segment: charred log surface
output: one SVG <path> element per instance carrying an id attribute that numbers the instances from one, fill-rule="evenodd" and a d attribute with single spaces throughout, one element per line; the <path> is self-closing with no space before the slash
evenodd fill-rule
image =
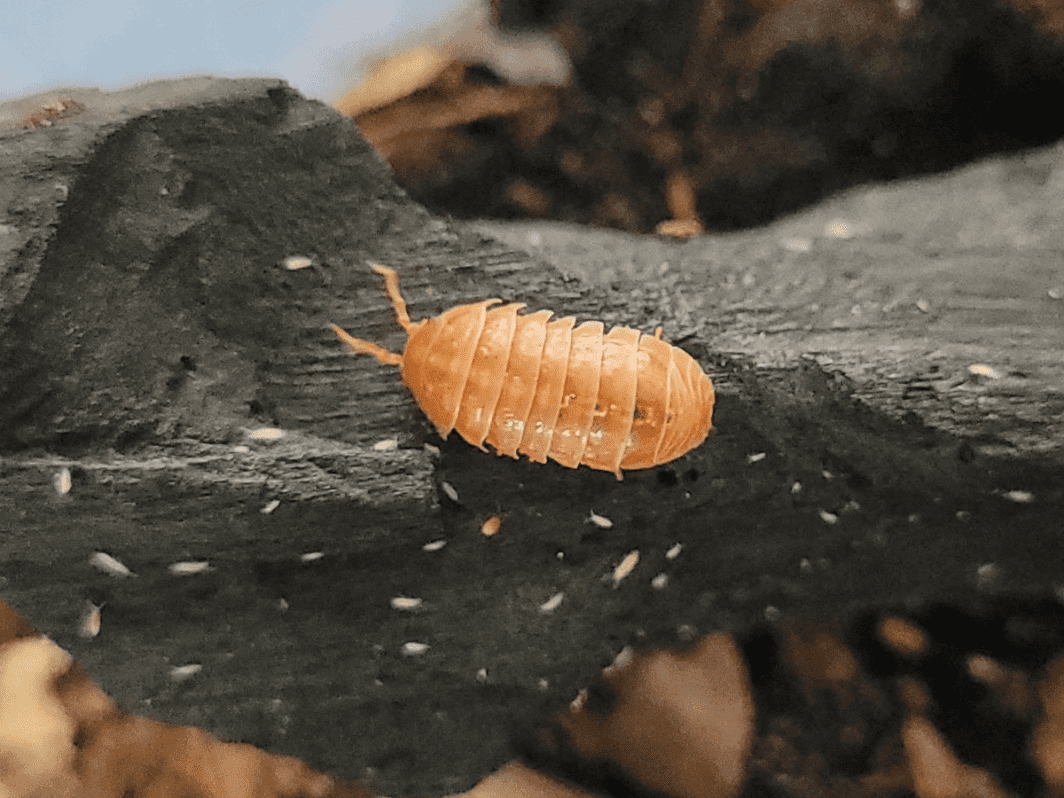
<path id="1" fill-rule="evenodd" d="M 344 118 L 272 81 L 199 81 L 155 85 L 117 94 L 71 93 L 4 105 L 0 368 L 0 592 L 76 658 L 120 705 L 133 712 L 303 759 L 316 769 L 368 781 L 383 794 L 435 794 L 467 788 L 511 755 L 507 730 L 575 692 L 626 644 L 747 629 L 758 620 L 847 618 L 851 610 L 923 596 L 1052 589 L 1059 583 L 1060 445 L 1059 157 L 1053 149 L 994 161 L 940 178 L 859 192 L 762 231 L 676 242 L 544 225 L 492 229 L 512 246 L 431 218 L 393 185 L 385 167 Z M 433 434 L 393 369 L 345 352 L 328 323 L 398 352 L 405 338 L 367 260 L 397 268 L 414 319 L 487 296 L 665 334 L 697 358 L 718 386 L 717 434 L 681 461 L 624 476 L 499 457 Z M 97 550 L 120 559 L 137 577 L 117 578 L 88 564 Z M 87 601 L 102 609 L 98 636 L 79 635 Z M 174 683 L 172 668 L 201 664 L 195 678 Z M 493 538 L 479 532 L 490 515 L 503 519 Z M 949 195 L 967 200 L 933 215 Z M 207 564 L 186 577 L 180 562 Z"/>
<path id="2" fill-rule="evenodd" d="M 494 4 L 500 21 L 513 28 L 537 26 L 553 30 L 572 61 L 572 79 L 566 86 L 513 86 L 476 61 L 457 61 L 422 88 L 382 108 L 351 109 L 357 124 L 392 164 L 399 182 L 432 210 L 475 217 L 549 218 L 648 232 L 669 218 L 699 223 L 717 231 L 762 224 L 855 184 L 947 169 L 984 155 L 1047 143 L 1064 131 L 1046 111 L 1064 85 L 1064 21 L 1053 4 L 935 1 L 921 2 L 708 2 L 536 3 L 502 0 Z"/>

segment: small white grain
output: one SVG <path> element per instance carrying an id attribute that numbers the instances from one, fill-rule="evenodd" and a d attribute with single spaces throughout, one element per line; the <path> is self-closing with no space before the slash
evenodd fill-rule
<path id="1" fill-rule="evenodd" d="M 987 587 L 1000 579 L 1001 572 L 996 563 L 987 563 L 979 566 L 976 570 L 977 585 L 980 587 Z"/>
<path id="2" fill-rule="evenodd" d="M 979 363 L 969 365 L 968 371 L 971 376 L 994 380 L 1000 379 L 1003 375 L 996 369 L 986 364 Z"/>
<path id="3" fill-rule="evenodd" d="M 827 237 L 838 239 L 848 239 L 853 236 L 854 231 L 850 223 L 842 219 L 834 219 L 825 226 L 824 233 Z"/>
<path id="4" fill-rule="evenodd" d="M 459 503 L 459 495 L 457 490 L 447 481 L 443 481 L 441 484 L 441 488 L 450 500 L 456 503 Z"/>
<path id="5" fill-rule="evenodd" d="M 393 438 L 391 439 L 384 439 L 375 443 L 372 447 L 374 451 L 381 452 L 386 452 L 396 450 L 398 447 L 398 440 Z"/>
<path id="6" fill-rule="evenodd" d="M 302 553 L 300 556 L 300 561 L 304 563 L 314 562 L 325 557 L 324 552 L 320 551 Z"/>
<path id="7" fill-rule="evenodd" d="M 538 607 L 539 612 L 546 614 L 552 612 L 560 606 L 564 599 L 564 592 L 558 592 Z"/>
<path id="8" fill-rule="evenodd" d="M 404 643 L 400 650 L 404 656 L 417 656 L 423 654 L 429 650 L 430 646 L 425 643 L 411 641 L 411 642 Z"/>
<path id="9" fill-rule="evenodd" d="M 422 550 L 428 552 L 434 552 L 438 551 L 447 545 L 447 540 L 443 539 L 439 539 L 425 544 L 422 546 Z"/>
<path id="10" fill-rule="evenodd" d="M 759 462 L 767 458 L 767 453 L 763 452 L 759 452 L 748 455 L 746 459 L 748 464 L 753 464 Z"/>
<path id="11" fill-rule="evenodd" d="M 84 638 L 89 639 L 93 639 L 99 635 L 101 629 L 102 621 L 101 610 L 103 605 L 97 605 L 90 601 L 86 601 L 86 607 L 81 617 L 79 625 L 79 635 Z"/>
<path id="12" fill-rule="evenodd" d="M 168 566 L 168 571 L 175 576 L 190 576 L 203 573 L 212 569 L 208 561 L 180 561 L 175 562 Z"/>
<path id="13" fill-rule="evenodd" d="M 63 496 L 68 494 L 72 487 L 72 477 L 69 468 L 64 467 L 54 475 L 53 480 L 54 489 L 59 495 Z"/>
<path id="14" fill-rule="evenodd" d="M 103 552 L 97 551 L 90 557 L 89 562 L 92 566 L 111 576 L 118 578 L 132 577 L 137 576 L 121 562 L 112 556 Z"/>
<path id="15" fill-rule="evenodd" d="M 677 542 L 667 551 L 665 555 L 666 559 L 670 560 L 675 560 L 679 556 L 682 551 L 683 547 L 682 543 Z"/>
<path id="16" fill-rule="evenodd" d="M 283 267 L 287 270 L 298 270 L 307 268 L 313 265 L 313 260 L 304 256 L 290 256 L 285 258 L 281 262 Z"/>
<path id="17" fill-rule="evenodd" d="M 818 511 L 821 520 L 830 525 L 837 523 L 838 519 L 838 515 L 822 509 Z"/>
<path id="18" fill-rule="evenodd" d="M 260 511 L 262 514 L 267 515 L 271 514 L 280 506 L 281 502 L 279 499 L 274 499 L 265 505 Z"/>
<path id="19" fill-rule="evenodd" d="M 622 580 L 632 573 L 639 561 L 640 555 L 638 550 L 633 550 L 626 555 L 613 571 L 612 578 L 613 586 L 616 590 Z"/>
<path id="20" fill-rule="evenodd" d="M 170 679 L 175 682 L 180 683 L 189 680 L 203 670 L 202 664 L 196 663 L 192 663 L 174 667 L 170 669 Z"/>
<path id="21" fill-rule="evenodd" d="M 1026 504 L 1033 503 L 1035 499 L 1033 492 L 1022 490 L 1011 490 L 1003 493 L 1002 496 L 1007 500 L 1015 503 Z"/>
<path id="22" fill-rule="evenodd" d="M 399 596 L 393 597 L 390 601 L 390 606 L 394 609 L 408 611 L 416 610 L 422 606 L 423 602 L 422 598 Z"/>
<path id="23" fill-rule="evenodd" d="M 668 574 L 663 572 L 656 575 L 651 581 L 651 586 L 657 590 L 661 590 L 668 586 L 669 579 Z"/>
<path id="24" fill-rule="evenodd" d="M 592 510 L 589 515 L 588 522 L 601 529 L 611 529 L 613 526 L 613 521 L 606 517 L 597 514 Z"/>
<path id="25" fill-rule="evenodd" d="M 247 433 L 247 437 L 252 440 L 262 442 L 271 442 L 283 438 L 286 434 L 284 430 L 277 428 L 267 428 L 250 429 Z"/>

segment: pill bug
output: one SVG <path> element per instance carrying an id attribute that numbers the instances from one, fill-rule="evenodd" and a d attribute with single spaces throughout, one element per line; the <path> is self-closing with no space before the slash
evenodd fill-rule
<path id="1" fill-rule="evenodd" d="M 620 325 L 605 333 L 603 323 L 591 320 L 576 327 L 573 316 L 550 321 L 551 310 L 517 315 L 526 305 L 493 299 L 457 306 L 429 319 L 411 322 L 395 270 L 372 264 L 373 270 L 382 276 L 398 321 L 409 337 L 402 356 L 352 336 L 334 324 L 331 329 L 354 353 L 372 355 L 383 363 L 401 367 L 403 380 L 444 439 L 455 429 L 467 442 L 484 450 L 487 442 L 500 454 L 518 458 L 518 452 L 541 464 L 548 457 L 571 469 L 581 464 L 623 477 L 623 470 L 648 468 L 671 461 L 701 444 L 711 430 L 715 395 L 711 381 L 690 355 L 662 340 L 660 327 L 653 336 Z"/>

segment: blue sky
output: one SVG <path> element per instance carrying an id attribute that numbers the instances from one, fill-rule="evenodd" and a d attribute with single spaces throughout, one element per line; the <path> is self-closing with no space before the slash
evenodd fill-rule
<path id="1" fill-rule="evenodd" d="M 178 3 L 155 0 L 24 0 L 11 0 L 0 15 L 0 100 L 66 86 L 96 86 L 107 91 L 145 80 L 207 73 L 222 76 L 281 76 L 309 96 L 331 102 L 360 78 L 359 59 L 393 43 L 406 41 L 453 14 L 454 6 L 469 5 L 469 0 L 241 0 L 194 0 Z"/>

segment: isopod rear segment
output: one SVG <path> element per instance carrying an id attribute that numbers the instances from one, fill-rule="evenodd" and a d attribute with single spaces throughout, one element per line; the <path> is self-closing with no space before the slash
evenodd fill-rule
<path id="1" fill-rule="evenodd" d="M 542 464 L 548 457 L 571 469 L 582 465 L 612 472 L 621 480 L 624 470 L 649 468 L 675 459 L 701 444 L 711 431 L 715 396 L 711 381 L 690 354 L 661 340 L 660 328 L 653 337 L 623 326 L 605 332 L 602 322 L 585 322 L 577 327 L 572 316 L 551 321 L 552 311 L 519 314 L 524 304 L 503 304 L 497 298 L 458 306 L 430 319 L 411 321 L 394 269 L 372 265 L 385 281 L 385 288 L 408 339 L 402 356 L 352 336 L 334 324 L 331 330 L 355 353 L 372 355 L 385 364 L 400 366 L 403 380 L 444 439 L 455 429 L 467 442 L 486 451 L 486 443 L 500 454 L 517 458 L 520 453 Z"/>

